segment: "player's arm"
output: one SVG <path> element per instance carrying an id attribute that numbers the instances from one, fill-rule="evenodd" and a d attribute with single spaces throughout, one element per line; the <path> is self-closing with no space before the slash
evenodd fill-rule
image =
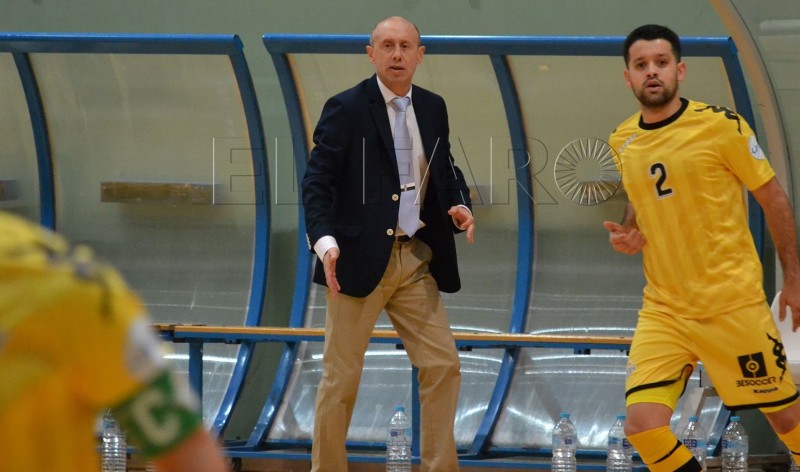
<path id="1" fill-rule="evenodd" d="M 77 312 L 85 315 L 68 325 L 76 331 L 69 336 L 74 374 L 70 376 L 77 396 L 92 405 L 111 407 L 114 416 L 130 440 L 145 458 L 155 461 L 163 472 L 227 472 L 220 448 L 203 426 L 198 395 L 192 390 L 184 378 L 175 374 L 164 360 L 163 354 L 165 347 L 151 327 L 140 300 L 127 286 L 117 271 L 110 267 L 97 263 L 88 249 L 77 247 L 72 252 L 53 255 L 53 263 L 70 268 L 70 283 L 59 284 L 69 288 L 69 296 L 63 296 L 55 302 L 64 313 Z"/>
<path id="2" fill-rule="evenodd" d="M 609 221 L 604 221 L 603 225 L 609 232 L 609 241 L 613 249 L 618 252 L 631 255 L 639 253 L 642 249 L 646 241 L 645 237 L 640 233 L 636 220 L 636 214 L 632 204 L 629 202 L 626 207 L 623 219 L 621 223 L 617 223 Z"/>
<path id="3" fill-rule="evenodd" d="M 227 470 L 221 451 L 209 433 L 205 431 L 199 411 L 199 400 L 189 386 L 169 370 L 164 370 L 147 385 L 127 400 L 112 408 L 113 414 L 127 433 L 132 444 L 139 448 L 143 456 L 154 461 L 165 472 L 223 472 Z"/>
<path id="4" fill-rule="evenodd" d="M 751 192 L 763 209 L 768 228 L 778 254 L 783 272 L 784 283 L 781 298 L 781 320 L 785 315 L 785 306 L 791 307 L 793 322 L 793 330 L 797 330 L 800 325 L 800 263 L 798 259 L 797 238 L 794 214 L 789 199 L 774 176 L 767 183 Z"/>

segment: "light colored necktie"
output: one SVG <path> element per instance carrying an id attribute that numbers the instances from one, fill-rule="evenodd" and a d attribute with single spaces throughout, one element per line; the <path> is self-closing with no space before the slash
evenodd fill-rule
<path id="1" fill-rule="evenodd" d="M 394 134 L 394 144 L 401 187 L 400 192 L 400 206 L 398 218 L 398 227 L 409 236 L 413 236 L 419 227 L 419 206 L 417 201 L 417 192 L 413 170 L 412 145 L 406 120 L 406 111 L 410 101 L 410 97 L 396 97 L 391 103 L 396 112 L 396 118 Z"/>

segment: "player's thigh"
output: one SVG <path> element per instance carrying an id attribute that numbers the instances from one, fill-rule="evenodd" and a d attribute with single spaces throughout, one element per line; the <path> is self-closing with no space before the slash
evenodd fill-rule
<path id="1" fill-rule="evenodd" d="M 772 318 L 767 303 L 747 307 L 699 321 L 695 342 L 700 352 L 700 358 L 716 390 L 726 405 L 731 408 L 754 407 L 772 409 L 788 404 L 797 393 L 788 364 L 780 334 Z"/>
<path id="2" fill-rule="evenodd" d="M 629 356 L 626 385 L 626 402 L 628 406 L 639 403 L 656 403 L 665 405 L 674 410 L 678 400 L 684 389 L 689 376 L 696 366 L 697 356 L 693 351 L 688 333 L 691 327 L 686 325 L 686 320 L 663 314 L 641 310 Z"/>

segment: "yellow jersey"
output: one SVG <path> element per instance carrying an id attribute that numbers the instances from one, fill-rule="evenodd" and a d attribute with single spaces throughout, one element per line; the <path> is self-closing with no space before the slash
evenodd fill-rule
<path id="1" fill-rule="evenodd" d="M 643 309 L 688 318 L 703 318 L 764 301 L 762 268 L 748 225 L 745 187 L 753 191 L 771 180 L 775 174 L 759 145 L 751 128 L 742 117 L 728 109 L 682 99 L 682 107 L 673 116 L 659 123 L 644 123 L 639 112 L 620 124 L 610 137 L 610 144 L 619 156 L 623 185 L 636 215 L 636 221 L 647 242 L 643 249 L 643 267 L 647 283 L 643 295 Z"/>
<path id="2" fill-rule="evenodd" d="M 113 269 L 93 262 L 88 250 L 76 249 L 71 251 L 61 238 L 19 218 L 0 212 L 0 471 L 19 472 L 88 472 L 100 470 L 95 424 L 99 413 L 103 408 L 128 403 L 140 392 L 165 375 L 162 344 L 150 327 L 142 304 Z"/>

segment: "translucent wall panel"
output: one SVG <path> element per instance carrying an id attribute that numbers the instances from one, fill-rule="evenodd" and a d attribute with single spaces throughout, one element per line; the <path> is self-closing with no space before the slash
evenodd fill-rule
<path id="1" fill-rule="evenodd" d="M 144 299 L 156 322 L 243 325 L 247 309 L 252 274 L 254 221 L 253 161 L 241 98 L 228 55 L 32 54 L 32 64 L 39 80 L 51 138 L 56 179 L 57 228 L 75 241 L 88 243 L 118 267 Z M 209 345 L 205 347 L 204 384 L 206 420 L 217 411 L 239 351 L 236 346 Z"/>
<path id="2" fill-rule="evenodd" d="M 452 153 L 472 190 L 473 210 L 478 222 L 475 244 L 466 244 L 463 235 L 457 237 L 462 290 L 456 294 L 443 294 L 453 329 L 458 331 L 503 332 L 509 330 L 517 257 L 517 207 L 515 199 L 509 200 L 509 187 L 513 187 L 514 165 L 509 160 L 510 138 L 502 100 L 493 67 L 488 56 L 426 55 L 415 76 L 415 84 L 441 94 L 447 102 L 450 121 Z M 348 439 L 352 441 L 382 441 L 386 422 L 395 404 L 411 405 L 411 367 L 405 352 L 383 344 L 370 345 Z M 333 55 L 300 54 L 291 56 L 306 126 L 310 136 L 326 100 L 372 75 L 375 71 L 365 55 Z M 465 447 L 472 442 L 492 393 L 503 352 L 498 350 L 476 350 L 462 353 L 462 391 L 455 429 L 459 445 Z M 321 375 L 321 343 L 312 343 L 302 348 L 291 385 L 270 436 L 272 439 L 309 438 L 313 424 L 313 408 L 317 384 Z M 325 320 L 324 289 L 314 285 L 309 298 L 305 325 L 311 327 L 323 327 Z M 387 316 L 382 313 L 376 328 L 392 328 Z M 499 178 L 494 190 L 500 197 L 492 199 L 492 175 Z"/>
<path id="3" fill-rule="evenodd" d="M 39 223 L 39 189 L 36 153 L 31 125 L 31 119 L 17 68 L 12 53 L 0 53 L 0 103 L 4 104 L 0 110 L 0 140 L 3 144 L 0 148 L 0 210 L 17 214 Z"/>
<path id="4" fill-rule="evenodd" d="M 531 175 L 534 179 L 534 223 L 536 249 L 526 332 L 539 334 L 632 336 L 644 284 L 640 256 L 625 256 L 611 250 L 602 221 L 621 221 L 626 201 L 620 191 L 594 202 L 575 203 L 563 193 L 556 176 L 556 164 L 564 148 L 573 149 L 573 154 L 591 159 L 590 153 L 583 154 L 570 146 L 575 143 L 603 143 L 617 124 L 638 110 L 638 103 L 623 81 L 623 59 L 616 57 L 515 56 L 510 58 L 522 107 L 527 136 L 533 142 Z M 594 350 L 588 355 L 553 349 L 525 349 L 521 355 L 506 405 L 499 420 L 493 444 L 502 447 L 548 447 L 550 428 L 561 410 L 570 412 L 576 420 L 582 448 L 604 448 L 605 432 L 616 415 L 624 413 L 625 352 Z M 692 99 L 734 108 L 726 74 L 719 58 L 686 58 L 687 78 L 681 86 L 682 95 Z M 586 402 L 587 392 L 592 392 L 593 401 Z M 585 77 L 585 84 L 575 81 L 575 77 Z"/>

